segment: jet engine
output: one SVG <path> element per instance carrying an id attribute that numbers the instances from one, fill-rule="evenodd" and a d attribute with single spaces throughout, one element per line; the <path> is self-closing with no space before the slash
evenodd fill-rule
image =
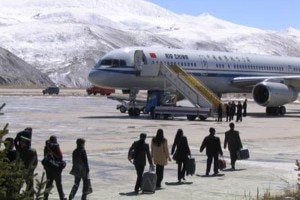
<path id="1" fill-rule="evenodd" d="M 298 96 L 298 92 L 293 88 L 289 86 L 282 83 L 274 82 L 269 82 L 263 81 L 265 82 L 261 82 L 254 86 L 253 91 L 252 90 L 253 97 L 256 103 L 262 106 L 269 107 L 277 107 L 292 102 L 296 100 Z"/>

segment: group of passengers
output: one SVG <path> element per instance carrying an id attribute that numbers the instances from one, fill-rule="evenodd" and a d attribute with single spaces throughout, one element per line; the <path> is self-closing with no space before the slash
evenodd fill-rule
<path id="1" fill-rule="evenodd" d="M 130 148 L 128 154 L 128 158 L 134 164 L 137 175 L 134 191 L 137 195 L 142 185 L 142 179 L 147 157 L 150 166 L 155 166 L 157 177 L 156 188 L 161 188 L 161 184 L 164 176 L 164 167 L 171 159 L 171 155 L 178 165 L 177 176 L 179 183 L 186 180 L 185 178 L 187 166 L 187 161 L 191 156 L 191 152 L 189 147 L 187 138 L 183 133 L 183 129 L 178 129 L 171 149 L 171 154 L 169 153 L 167 140 L 162 129 L 158 129 L 151 142 L 151 149 L 145 141 L 147 136 L 144 132 L 140 134 L 140 139 L 134 142 Z M 33 181 L 34 175 L 34 171 L 38 163 L 37 153 L 35 149 L 31 147 L 32 128 L 28 127 L 16 135 L 15 139 L 10 137 L 5 139 L 5 153 L 7 158 L 7 162 L 13 162 L 20 159 L 24 164 L 24 168 L 28 171 L 28 178 L 25 180 L 26 184 L 26 191 L 30 193 L 32 197 L 34 196 Z M 47 176 L 46 191 L 49 191 L 44 194 L 44 199 L 47 200 L 54 181 L 55 181 L 60 200 L 66 200 L 62 185 L 62 179 L 61 174 L 67 163 L 63 159 L 63 155 L 56 136 L 52 135 L 45 143 L 44 152 L 44 158 L 42 162 Z M 87 154 L 85 148 L 85 140 L 79 137 L 76 141 L 77 148 L 72 152 L 72 167 L 70 174 L 74 175 L 74 184 L 69 195 L 69 200 L 73 199 L 78 189 L 81 180 L 83 181 L 82 200 L 85 200 L 88 194 L 92 192 L 91 184 L 89 178 L 89 167 Z M 204 138 L 200 148 L 201 153 L 206 147 L 207 162 L 206 171 L 206 175 L 209 175 L 212 162 L 214 159 L 214 175 L 218 174 L 219 167 L 217 163 L 219 155 L 223 155 L 219 138 L 215 136 L 215 128 L 209 128 L 210 134 Z M 230 130 L 225 133 L 224 149 L 227 145 L 230 152 L 232 170 L 235 170 L 236 153 L 242 146 L 238 131 L 234 131 L 234 123 L 230 123 Z M 6 191 L 12 195 L 21 191 Z M 133 149 L 134 155 L 130 155 Z"/>
<path id="2" fill-rule="evenodd" d="M 34 200 L 34 190 L 33 185 L 34 171 L 38 163 L 37 151 L 31 147 L 32 132 L 32 128 L 28 127 L 22 131 L 18 132 L 15 138 L 9 137 L 4 140 L 5 147 L 4 152 L 6 156 L 6 162 L 16 162 L 21 161 L 25 170 L 28 175 L 24 181 L 26 184 L 25 192 L 28 192 Z M 46 140 L 44 150 L 44 159 L 41 161 L 46 173 L 47 181 L 44 196 L 44 200 L 47 200 L 54 181 L 55 181 L 60 200 L 66 200 L 62 185 L 62 179 L 61 174 L 67 163 L 63 159 L 63 155 L 59 144 L 55 135 L 51 135 L 49 139 Z M 85 147 L 85 141 L 83 138 L 79 138 L 75 141 L 77 146 L 72 155 L 73 166 L 70 174 L 74 175 L 74 184 L 69 195 L 69 200 L 73 199 L 78 189 L 81 180 L 83 180 L 82 200 L 85 200 L 88 194 L 92 192 L 89 177 L 89 170 L 88 159 Z M 21 190 L 23 183 L 15 189 L 11 191 L 7 191 L 7 195 L 13 199 L 13 196 Z"/>
<path id="3" fill-rule="evenodd" d="M 229 102 L 223 106 L 225 107 L 226 122 L 230 122 L 234 120 L 234 116 L 236 115 L 236 122 L 242 122 L 242 117 L 246 117 L 247 115 L 247 99 L 245 99 L 242 105 L 241 101 L 238 101 L 237 105 L 235 102 L 236 101 Z M 222 122 L 223 114 L 223 108 L 222 104 L 219 104 L 217 112 L 218 112 L 218 116 L 217 120 L 218 122 Z"/>
<path id="4" fill-rule="evenodd" d="M 157 178 L 156 185 L 157 189 L 161 188 L 161 183 L 163 179 L 164 171 L 164 167 L 168 162 L 172 160 L 168 148 L 168 142 L 163 133 L 163 129 L 158 129 L 156 135 L 151 142 L 151 149 L 145 141 L 148 136 L 144 133 L 140 133 L 140 139 L 133 142 L 128 152 L 128 160 L 133 163 L 135 167 L 137 176 L 134 192 L 137 194 L 142 190 L 142 182 L 144 170 L 146 163 L 146 157 L 151 169 L 153 169 L 155 164 Z M 191 156 L 191 152 L 188 143 L 187 137 L 183 133 L 183 129 L 178 129 L 171 149 L 172 158 L 175 160 L 178 166 L 177 175 L 179 183 L 186 180 L 185 176 L 187 168 L 187 161 Z M 215 136 L 215 129 L 211 127 L 209 130 L 210 134 L 206 137 L 204 139 L 200 147 L 200 153 L 206 148 L 207 162 L 206 171 L 205 175 L 209 177 L 212 162 L 214 159 L 214 175 L 219 174 L 219 168 L 218 163 L 219 155 L 223 156 L 220 139 Z M 228 146 L 230 153 L 232 171 L 235 170 L 235 163 L 237 159 L 237 151 L 243 147 L 240 139 L 239 132 L 235 130 L 235 126 L 234 123 L 229 123 L 230 129 L 225 133 L 224 150 Z"/>

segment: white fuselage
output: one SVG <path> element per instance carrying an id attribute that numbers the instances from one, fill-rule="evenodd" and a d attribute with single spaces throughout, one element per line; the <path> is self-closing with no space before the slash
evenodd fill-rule
<path id="1" fill-rule="evenodd" d="M 252 87 L 236 87 L 232 82 L 235 78 L 244 77 L 262 77 L 262 79 L 270 77 L 296 75 L 300 75 L 300 58 L 273 56 L 268 56 L 245 54 L 240 54 L 223 52 L 203 51 L 162 48 L 140 47 L 129 47 L 115 50 L 110 52 L 103 57 L 91 71 L 88 77 L 89 81 L 95 85 L 118 89 L 138 89 L 142 90 L 163 89 L 164 85 L 164 78 L 159 76 L 153 77 L 147 77 L 137 76 L 137 70 L 134 61 L 134 54 L 136 50 L 142 50 L 145 56 L 145 63 L 150 67 L 161 63 L 170 64 L 175 64 L 181 67 L 186 71 L 199 79 L 208 87 L 213 91 L 218 94 L 233 92 L 251 92 Z"/>

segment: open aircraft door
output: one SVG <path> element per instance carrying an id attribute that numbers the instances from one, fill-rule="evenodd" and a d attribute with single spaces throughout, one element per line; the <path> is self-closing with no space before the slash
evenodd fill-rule
<path id="1" fill-rule="evenodd" d="M 159 70 L 159 65 L 149 65 L 147 61 L 147 57 L 146 56 L 142 50 L 136 50 L 134 54 L 134 65 L 137 72 L 136 75 L 139 76 L 158 76 Z"/>

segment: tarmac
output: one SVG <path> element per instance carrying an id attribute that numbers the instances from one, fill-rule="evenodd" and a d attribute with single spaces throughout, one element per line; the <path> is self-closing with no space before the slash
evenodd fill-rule
<path id="1" fill-rule="evenodd" d="M 300 105 L 296 103 L 286 105 L 287 113 L 284 117 L 276 117 L 266 116 L 264 107 L 258 106 L 249 99 L 248 106 L 248 116 L 244 118 L 242 122 L 236 123 L 236 130 L 240 130 L 240 135 L 244 147 L 249 149 L 250 156 L 248 160 L 237 161 L 235 171 L 230 170 L 230 161 L 228 149 L 223 150 L 228 169 L 220 172 L 221 175 L 205 177 L 206 161 L 206 154 L 199 151 L 200 146 L 210 127 L 214 127 L 223 147 L 224 137 L 224 132 L 229 129 L 229 122 L 218 122 L 213 118 L 209 118 L 205 121 L 189 121 L 184 117 L 167 120 L 152 120 L 146 115 L 136 118 L 131 118 L 126 114 L 120 113 L 116 108 L 118 102 L 108 99 L 104 96 L 87 96 L 84 90 L 61 90 L 60 94 L 56 96 L 42 95 L 39 89 L 30 90 L 14 89 L 0 89 L 0 104 L 7 103 L 2 111 L 5 115 L 0 115 L 1 122 L 0 126 L 4 126 L 8 122 L 10 132 L 8 136 L 15 137 L 16 133 L 29 126 L 33 128 L 32 146 L 38 151 L 39 162 L 43 157 L 43 150 L 45 142 L 51 135 L 56 135 L 60 144 L 67 165 L 62 174 L 64 191 L 67 197 L 73 184 L 73 176 L 69 174 L 72 165 L 71 160 L 71 154 L 76 146 L 75 142 L 78 137 L 86 138 L 86 146 L 90 167 L 90 175 L 94 192 L 87 197 L 91 200 L 110 199 L 176 199 L 227 200 L 256 199 L 257 195 L 262 195 L 267 192 L 273 194 L 282 193 L 287 189 L 297 189 L 297 176 L 295 160 L 299 158 L 300 130 Z M 172 145 L 177 129 L 182 128 L 191 148 L 192 155 L 196 160 L 196 174 L 192 176 L 187 176 L 185 183 L 177 184 L 177 165 L 174 161 L 170 162 L 165 167 L 162 189 L 158 190 L 153 194 L 144 194 L 134 195 L 133 190 L 136 178 L 134 166 L 127 159 L 127 152 L 133 141 L 138 139 L 139 133 L 144 132 L 148 134 L 146 142 L 150 143 L 158 128 L 162 128 L 170 149 Z M 59 199 L 55 185 L 49 199 Z M 43 172 L 43 168 L 40 162 L 36 170 L 39 179 Z M 74 199 L 81 199 L 81 185 Z M 144 169 L 148 170 L 149 165 Z"/>

